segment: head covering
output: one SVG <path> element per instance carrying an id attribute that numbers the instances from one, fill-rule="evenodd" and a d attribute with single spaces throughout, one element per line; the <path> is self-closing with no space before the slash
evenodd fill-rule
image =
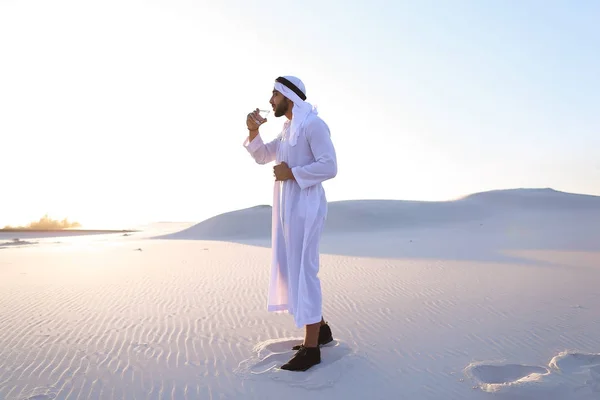
<path id="1" fill-rule="evenodd" d="M 287 98 L 293 102 L 292 117 L 288 140 L 290 145 L 295 146 L 297 142 L 298 135 L 301 128 L 308 116 L 312 114 L 317 115 L 318 113 L 315 107 L 306 101 L 306 90 L 304 84 L 299 78 L 292 76 L 280 76 L 275 80 L 274 89 L 281 93 Z"/>

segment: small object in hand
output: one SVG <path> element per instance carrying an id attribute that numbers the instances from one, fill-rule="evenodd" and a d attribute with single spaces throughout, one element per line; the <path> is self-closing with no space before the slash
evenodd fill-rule
<path id="1" fill-rule="evenodd" d="M 249 130 L 257 130 L 260 126 L 266 122 L 267 122 L 267 119 L 262 117 L 260 113 L 261 111 L 264 112 L 267 110 L 259 110 L 257 107 L 255 110 L 247 115 L 247 126 Z"/>

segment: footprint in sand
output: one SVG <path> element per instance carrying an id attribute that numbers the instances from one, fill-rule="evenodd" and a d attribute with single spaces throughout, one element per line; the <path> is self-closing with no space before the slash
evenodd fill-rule
<path id="1" fill-rule="evenodd" d="M 553 357 L 549 364 L 551 368 L 570 374 L 579 373 L 587 371 L 592 367 L 600 366 L 600 354 L 571 353 L 565 352 Z"/>
<path id="2" fill-rule="evenodd" d="M 56 393 L 56 388 L 52 387 L 38 387 L 30 391 L 22 400 L 50 400 L 55 399 L 57 395 Z M 43 391 L 45 393 L 39 393 Z"/>
<path id="3" fill-rule="evenodd" d="M 472 375 L 480 381 L 487 384 L 498 384 L 511 383 L 532 376 L 532 374 L 548 374 L 549 370 L 545 368 L 537 366 L 533 366 L 514 364 L 508 364 L 506 365 L 483 365 L 475 366 L 472 370 Z"/>
<path id="4" fill-rule="evenodd" d="M 589 388 L 594 393 L 600 393 L 600 354 L 584 353 L 575 353 L 563 352 L 552 359 L 549 364 L 551 368 L 562 374 L 570 376 L 574 382 L 584 379 L 580 387 L 584 386 Z"/>
<path id="5" fill-rule="evenodd" d="M 476 382 L 478 387 L 484 391 L 507 395 L 511 398 L 543 398 L 548 400 L 553 399 L 597 399 L 600 392 L 600 354 L 591 354 L 563 352 L 552 358 L 547 367 L 516 364 L 471 364 L 463 371 Z"/>
<path id="6" fill-rule="evenodd" d="M 346 369 L 352 366 L 356 361 L 357 356 L 355 351 L 342 341 L 336 340 L 326 345 L 321 347 L 321 363 L 312 367 L 308 370 L 303 372 L 296 372 L 283 370 L 279 367 L 289 360 L 295 353 L 292 347 L 301 343 L 303 339 L 294 339 L 287 338 L 264 341 L 254 347 L 252 356 L 239 364 L 235 371 L 237 375 L 245 379 L 269 379 L 285 383 L 291 386 L 299 386 L 311 389 L 315 389 L 333 386 L 340 378 Z"/>
<path id="7" fill-rule="evenodd" d="M 564 385 L 561 385 L 549 369 L 541 366 L 517 364 L 483 364 L 472 364 L 467 367 L 464 372 L 469 377 L 476 383 L 475 388 L 478 388 L 485 392 L 497 394 L 500 398 L 515 399 L 535 399 L 554 400 L 563 399 L 565 394 Z"/>

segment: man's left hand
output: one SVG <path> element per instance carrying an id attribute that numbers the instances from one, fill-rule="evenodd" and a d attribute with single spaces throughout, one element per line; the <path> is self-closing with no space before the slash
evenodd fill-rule
<path id="1" fill-rule="evenodd" d="M 295 179 L 293 175 L 292 171 L 289 167 L 285 162 L 282 162 L 282 163 L 274 166 L 274 174 L 276 181 L 294 180 Z"/>

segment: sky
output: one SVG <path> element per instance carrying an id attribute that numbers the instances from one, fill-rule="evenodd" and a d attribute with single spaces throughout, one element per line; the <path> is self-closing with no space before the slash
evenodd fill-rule
<path id="1" fill-rule="evenodd" d="M 256 165 L 242 145 L 247 133 L 245 115 L 256 108 L 267 108 L 275 77 L 294 74 L 305 83 L 308 98 L 329 126 L 338 157 L 338 176 L 325 184 L 328 200 L 371 199 L 449 200 L 472 193 L 504 188 L 549 187 L 563 191 L 600 195 L 600 27 L 600 3 L 596 1 L 390 1 L 315 1 L 269 3 L 244 0 L 201 1 L 181 0 L 26 1 L 0 0 L 0 164 L 2 168 L 0 226 L 29 223 L 47 213 L 53 218 L 75 220 L 90 228 L 126 228 L 128 224 L 162 221 L 200 221 L 211 216 L 272 201 L 272 165 Z M 271 116 L 260 132 L 266 141 L 275 137 L 285 121 Z"/>

